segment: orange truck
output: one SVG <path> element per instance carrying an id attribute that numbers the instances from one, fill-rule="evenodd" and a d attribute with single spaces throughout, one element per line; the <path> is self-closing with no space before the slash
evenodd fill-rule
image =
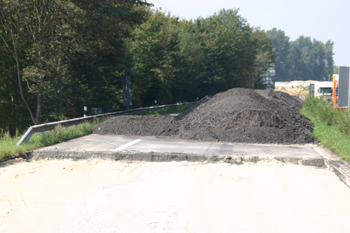
<path id="1" fill-rule="evenodd" d="M 339 75 L 333 75 L 333 82 L 332 97 L 333 105 L 335 108 L 339 108 L 338 105 L 338 95 L 339 79 Z"/>
<path id="2" fill-rule="evenodd" d="M 333 75 L 333 81 L 332 98 L 334 108 L 347 108 L 345 107 L 338 107 L 338 99 L 339 83 L 339 75 L 337 74 L 335 75 Z"/>

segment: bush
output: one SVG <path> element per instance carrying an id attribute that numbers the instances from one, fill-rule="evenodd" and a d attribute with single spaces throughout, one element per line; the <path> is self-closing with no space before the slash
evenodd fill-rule
<path id="1" fill-rule="evenodd" d="M 100 123 L 97 119 L 93 122 L 80 124 L 76 127 L 72 126 L 67 129 L 61 126 L 62 125 L 57 125 L 54 130 L 47 131 L 44 133 L 37 133 L 33 135 L 30 140 L 25 142 L 18 146 L 16 146 L 17 142 L 19 141 L 20 137 L 11 138 L 8 132 L 4 133 L 4 134 L 0 139 L 0 161 L 10 158 L 14 157 L 19 154 L 23 153 L 46 146 L 61 142 L 74 138 L 86 135 L 91 133 L 93 127 Z"/>
<path id="2" fill-rule="evenodd" d="M 339 131 L 350 136 L 350 117 L 347 110 L 345 109 L 338 109 L 334 108 L 332 103 L 318 98 L 307 98 L 304 102 L 303 106 L 306 111 L 314 118 L 327 125 L 336 127 Z"/>
<path id="3" fill-rule="evenodd" d="M 309 98 L 304 101 L 303 106 L 301 113 L 310 119 L 315 125 L 314 129 L 313 134 L 321 143 L 331 149 L 335 153 L 341 156 L 341 158 L 350 162 L 350 117 L 346 109 L 335 109 L 330 102 L 322 100 L 315 98 Z"/>

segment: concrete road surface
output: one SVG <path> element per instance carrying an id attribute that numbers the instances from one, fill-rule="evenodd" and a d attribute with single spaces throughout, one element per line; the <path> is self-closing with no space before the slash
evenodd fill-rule
<path id="1" fill-rule="evenodd" d="M 40 156 L 44 158 L 73 158 L 77 159 L 92 158 L 106 158 L 118 160 L 147 161 L 182 161 L 184 160 L 196 162 L 211 161 L 224 161 L 234 163 L 240 163 L 245 160 L 249 161 L 264 160 L 276 160 L 298 164 L 302 164 L 316 166 L 324 166 L 323 159 L 318 151 L 313 148 L 317 145 L 312 144 L 300 145 L 256 144 L 229 143 L 221 142 L 215 142 L 193 141 L 175 139 L 167 137 L 162 138 L 150 137 L 137 137 L 117 135 L 100 135 L 92 134 L 87 136 L 75 139 L 41 149 L 33 151 L 32 156 Z"/>
<path id="2" fill-rule="evenodd" d="M 166 232 L 170 233 L 189 232 L 211 233 L 240 232 L 262 233 L 287 232 L 350 233 L 350 190 L 330 171 L 305 166 L 268 163 L 261 162 L 253 165 L 237 165 L 225 163 L 157 162 L 126 162 L 95 159 L 74 161 L 67 160 L 56 160 L 10 161 L 0 165 L 0 232 L 34 232 L 89 233 L 104 232 L 137 233 L 142 232 L 147 233 Z"/>
<path id="3" fill-rule="evenodd" d="M 28 161 L 21 159 L 0 163 L 0 232 L 36 232 L 86 233 L 107 232 L 133 233 L 153 232 L 171 233 L 186 232 L 200 233 L 251 232 L 308 232 L 350 232 L 350 190 L 344 183 L 350 184 L 346 165 L 316 145 L 274 145 L 244 144 L 175 140 L 171 138 L 139 137 L 131 137 L 112 135 L 91 135 L 33 151 Z"/>

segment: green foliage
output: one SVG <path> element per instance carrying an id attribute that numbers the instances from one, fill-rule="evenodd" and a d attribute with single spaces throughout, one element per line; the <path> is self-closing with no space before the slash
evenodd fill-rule
<path id="1" fill-rule="evenodd" d="M 83 116 L 83 106 L 90 108 L 102 108 L 104 113 L 125 109 L 123 102 L 122 77 L 130 74 L 132 85 L 133 107 L 150 106 L 157 100 L 158 104 L 191 101 L 236 87 L 253 88 L 265 88 L 264 75 L 274 64 L 277 56 L 276 75 L 287 79 L 298 75 L 302 79 L 311 74 L 324 77 L 332 72 L 328 68 L 332 61 L 332 42 L 323 44 L 314 40 L 310 45 L 310 38 L 301 39 L 292 45 L 282 31 L 275 30 L 271 33 L 253 27 L 240 15 L 238 10 L 223 9 L 211 16 L 188 21 L 177 18 L 158 10 L 151 10 L 146 0 L 78 0 L 62 0 L 58 1 L 44 0 L 31 1 L 29 0 L 15 1 L 0 0 L 0 130 L 9 131 L 13 138 L 17 131 L 22 132 L 31 124 L 36 124 Z M 300 49 L 299 44 L 307 45 L 306 56 L 297 59 L 304 61 L 300 64 L 283 65 L 293 51 L 296 60 Z M 304 75 L 294 73 L 292 67 L 299 67 Z M 315 59 L 321 60 L 319 64 L 309 63 Z M 321 68 L 327 71 L 318 72 Z M 309 66 L 302 67 L 302 63 Z"/>
<path id="2" fill-rule="evenodd" d="M 171 103 L 175 101 L 172 97 L 171 88 L 176 81 L 181 64 L 178 45 L 179 41 L 179 34 L 178 19 L 165 14 L 159 11 L 148 11 L 148 20 L 142 24 L 133 31 L 133 39 L 129 41 L 129 51 L 132 55 L 133 63 L 131 73 L 132 81 L 134 85 L 134 89 L 133 96 L 137 105 L 135 106 L 150 106 L 156 99 L 159 104 Z"/>
<path id="3" fill-rule="evenodd" d="M 350 117 L 346 109 L 338 109 L 334 108 L 331 102 L 322 100 L 323 99 L 315 98 L 307 98 L 304 102 L 303 107 L 304 105 L 304 109 L 308 112 L 308 115 L 329 126 L 335 127 L 338 130 L 342 133 L 343 133 L 350 136 Z"/>
<path id="4" fill-rule="evenodd" d="M 59 125 L 53 130 L 45 132 L 45 134 L 38 133 L 33 135 L 30 140 L 25 142 L 18 146 L 16 145 L 20 138 L 18 135 L 14 138 L 10 137 L 9 133 L 5 133 L 0 139 L 0 161 L 5 159 L 14 157 L 20 154 L 42 147 L 65 141 L 74 138 L 83 136 L 91 133 L 93 127 L 100 123 L 98 120 L 89 123 L 79 124 L 78 127 L 72 126 L 67 129 Z"/>
<path id="5" fill-rule="evenodd" d="M 341 109 L 335 109 L 329 102 L 315 98 L 309 98 L 304 101 L 303 108 L 301 111 L 301 113 L 310 119 L 315 124 L 313 135 L 314 136 L 319 139 L 321 143 L 328 147 L 334 152 L 339 155 L 344 159 L 350 162 L 350 117 L 347 112 L 347 110 Z"/>
<path id="6" fill-rule="evenodd" d="M 310 80 L 310 79 L 323 81 L 331 79 L 333 72 L 333 51 L 333 42 L 328 41 L 325 45 L 323 43 L 314 39 L 312 41 L 310 37 L 301 36 L 291 44 L 290 59 L 293 65 L 291 77 L 292 80 Z"/>
<path id="7" fill-rule="evenodd" d="M 157 10 L 148 12 L 148 19 L 134 30 L 132 39 L 128 40 L 129 52 L 132 56 L 133 61 L 131 74 L 133 78 L 134 88 L 133 96 L 138 104 L 145 106 L 150 105 L 156 100 L 162 104 L 180 101 L 189 101 L 226 90 L 234 87 L 263 88 L 262 76 L 274 61 L 271 41 L 262 30 L 253 28 L 238 14 L 238 10 L 222 10 L 206 19 L 200 18 L 193 21 L 179 20 L 178 18 L 167 15 Z"/>
<path id="8" fill-rule="evenodd" d="M 277 58 L 275 68 L 275 76 L 273 77 L 274 81 L 308 80 L 321 80 L 319 81 L 331 80 L 333 72 L 333 67 L 334 63 L 333 58 L 333 47 L 334 43 L 330 41 L 323 43 L 314 39 L 312 41 L 310 37 L 301 36 L 294 41 L 289 41 L 289 37 L 282 31 L 274 28 L 266 33 L 272 41 L 275 49 L 274 50 Z"/>
<path id="9" fill-rule="evenodd" d="M 25 142 L 18 146 L 16 145 L 20 139 L 20 135 L 17 130 L 15 137 L 11 137 L 9 133 L 4 131 L 3 129 L 0 129 L 0 161 L 17 156 L 26 152 L 46 146 L 47 146 L 65 141 L 92 133 L 92 128 L 97 125 L 102 121 L 99 120 L 94 120 L 96 121 L 84 123 L 77 126 L 72 126 L 67 129 L 61 125 L 57 125 L 54 130 L 46 131 L 44 134 L 40 133 L 33 134 L 30 140 Z M 181 106 L 174 108 L 167 108 L 154 111 L 151 111 L 140 114 L 141 115 L 169 115 L 169 114 L 182 112 L 188 109 L 190 105 L 186 106 Z M 103 119 L 103 121 L 107 119 Z"/>
<path id="10" fill-rule="evenodd" d="M 333 74 L 339 74 L 339 67 L 335 65 L 333 65 Z"/>
<path id="11" fill-rule="evenodd" d="M 321 122 L 314 122 L 315 126 L 313 134 L 316 137 L 321 141 L 321 143 L 329 148 L 335 153 L 339 155 L 345 160 L 349 162 L 350 162 L 350 137 L 347 135 L 342 133 L 335 127 L 329 126 Z"/>
<path id="12" fill-rule="evenodd" d="M 264 77 L 266 74 L 266 72 L 273 68 L 276 60 L 276 56 L 274 52 L 273 51 L 273 45 L 270 38 L 267 36 L 266 32 L 261 30 L 257 27 L 254 31 L 253 36 L 256 44 L 257 54 L 255 61 L 254 70 L 252 74 L 252 78 L 251 85 L 252 88 L 260 89 L 264 89 L 266 88 L 266 84 L 264 82 Z"/>
<path id="13" fill-rule="evenodd" d="M 73 1 L 67 0 L 57 1 L 45 0 L 31 1 L 27 0 L 19 1 L 12 1 L 0 0 L 0 112 L 6 116 L 0 118 L 0 128 L 9 130 L 12 137 L 17 128 L 23 131 L 30 123 L 30 118 L 33 124 L 76 117 L 83 114 L 83 106 L 101 107 L 106 111 L 118 110 L 121 106 L 121 85 L 118 78 L 127 73 L 130 68 L 128 56 L 125 51 L 124 40 L 129 37 L 135 25 L 141 23 L 145 16 L 146 2 L 138 0 L 125 1 L 121 0 L 111 1 L 106 0 L 98 1 Z"/>
<path id="14" fill-rule="evenodd" d="M 69 1 L 54 1 L 44 0 L 34 1 L 25 0 L 21 1 L 1 1 L 1 15 L 0 19 L 2 27 L 2 38 L 8 55 L 5 59 L 9 58 L 15 62 L 15 76 L 17 76 L 17 85 L 20 85 L 20 92 L 22 92 L 21 88 L 25 89 L 26 96 L 22 98 L 31 117 L 34 124 L 38 124 L 44 116 L 52 117 L 57 119 L 61 112 L 61 105 L 64 100 L 60 92 L 63 92 L 66 83 L 70 78 L 68 71 L 70 60 L 70 54 L 75 52 L 81 50 L 80 36 L 77 32 L 77 28 L 81 25 L 81 17 L 85 13 Z M 50 105 L 49 114 L 44 110 Z"/>
<path id="15" fill-rule="evenodd" d="M 277 58 L 275 66 L 275 73 L 274 80 L 277 81 L 290 81 L 291 79 L 291 73 L 292 65 L 289 61 L 290 46 L 290 37 L 286 36 L 284 31 L 273 28 L 273 29 L 266 32 L 267 35 L 272 41 L 274 49 L 274 52 Z"/>
<path id="16" fill-rule="evenodd" d="M 125 41 L 130 38 L 135 26 L 139 25 L 147 16 L 145 7 L 148 5 L 145 1 L 136 0 L 126 1 L 122 0 L 112 1 L 105 0 L 101 1 L 92 0 L 94 1 L 72 1 L 78 6 L 86 12 L 83 19 L 84 24 L 79 28 L 78 32 L 83 38 L 81 42 L 85 48 L 83 51 L 74 53 L 74 59 L 72 62 L 72 74 L 76 80 L 75 86 L 69 88 L 74 92 L 78 86 L 83 86 L 79 89 L 79 95 L 73 94 L 69 96 L 76 96 L 76 97 L 68 112 L 72 117 L 72 111 L 75 115 L 82 115 L 82 106 L 85 105 L 92 107 L 102 108 L 104 112 L 117 111 L 123 108 L 122 76 L 130 75 L 131 63 L 131 55 L 127 50 Z"/>

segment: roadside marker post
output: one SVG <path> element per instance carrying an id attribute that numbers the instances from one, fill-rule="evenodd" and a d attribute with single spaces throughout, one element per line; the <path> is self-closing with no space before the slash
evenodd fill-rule
<path id="1" fill-rule="evenodd" d="M 338 103 L 338 107 L 343 108 L 347 107 L 349 113 L 350 101 L 350 67 L 344 66 L 339 66 L 339 76 Z"/>

